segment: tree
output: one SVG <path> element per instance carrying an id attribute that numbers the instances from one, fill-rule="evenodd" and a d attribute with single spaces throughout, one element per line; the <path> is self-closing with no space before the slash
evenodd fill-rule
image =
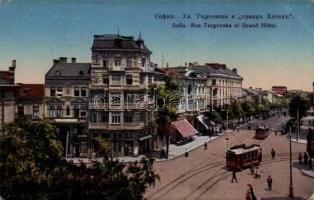
<path id="1" fill-rule="evenodd" d="M 165 83 L 164 85 L 152 85 L 151 88 L 151 94 L 155 94 L 155 104 L 157 105 L 157 109 L 155 113 L 157 128 L 158 135 L 164 138 L 166 138 L 166 158 L 168 158 L 169 148 L 169 135 L 171 132 L 171 122 L 177 120 L 178 115 L 177 114 L 177 108 L 179 101 L 180 97 L 178 93 L 181 89 L 180 83 L 175 79 L 174 78 L 166 75 L 164 79 Z"/>
<path id="2" fill-rule="evenodd" d="M 253 104 L 250 102 L 244 102 L 242 105 L 242 106 L 244 113 L 245 116 L 248 117 L 252 116 L 255 112 L 256 111 Z"/>
<path id="3" fill-rule="evenodd" d="M 299 115 L 299 119 L 301 122 L 301 119 L 306 115 L 307 109 L 308 111 L 310 107 L 309 102 L 302 97 L 298 95 L 294 97 L 293 97 L 290 102 L 289 105 L 289 112 L 290 116 L 296 120 L 297 120 L 297 115 Z"/>
<path id="4" fill-rule="evenodd" d="M 53 128 L 49 122 L 46 121 L 41 124 L 31 124 L 23 122 L 12 123 L 6 126 L 4 134 L 0 136 L 0 196 L 7 200 L 16 199 L 49 199 L 76 199 L 74 200 L 87 199 L 142 199 L 147 187 L 154 184 L 159 177 L 154 171 L 153 166 L 153 160 L 148 160 L 144 159 L 139 162 L 129 164 L 121 163 L 112 159 L 107 159 L 111 151 L 105 140 L 101 138 L 96 138 L 97 153 L 105 157 L 100 161 L 95 161 L 87 167 L 84 163 L 78 164 L 74 164 L 62 159 L 62 145 L 53 137 Z"/>
<path id="5" fill-rule="evenodd" d="M 314 141 L 314 133 L 312 129 L 310 127 L 308 132 L 307 139 L 307 152 L 309 153 L 310 157 L 313 157 L 314 155 L 314 145 L 313 147 Z"/>
<path id="6" fill-rule="evenodd" d="M 244 114 L 244 112 L 242 106 L 240 102 L 237 101 L 232 104 L 234 115 L 237 119 L 238 123 L 240 120 L 240 119 Z"/>

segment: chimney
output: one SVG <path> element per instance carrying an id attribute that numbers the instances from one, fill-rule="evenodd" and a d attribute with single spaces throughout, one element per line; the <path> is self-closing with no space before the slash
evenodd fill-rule
<path id="1" fill-rule="evenodd" d="M 76 63 L 76 58 L 74 57 L 72 57 L 71 60 L 72 63 Z"/>
<path id="2" fill-rule="evenodd" d="M 237 74 L 237 68 L 233 68 L 232 71 Z"/>
<path id="3" fill-rule="evenodd" d="M 187 67 L 187 62 L 185 62 L 185 67 Z"/>
<path id="4" fill-rule="evenodd" d="M 53 65 L 57 65 L 55 64 L 59 63 L 59 60 L 57 59 L 53 59 Z"/>
<path id="5" fill-rule="evenodd" d="M 12 60 L 12 65 L 13 66 L 9 67 L 9 71 L 14 73 L 16 68 L 16 60 L 14 60 L 16 59 Z"/>
<path id="6" fill-rule="evenodd" d="M 59 60 L 60 63 L 67 63 L 67 57 L 60 57 Z"/>

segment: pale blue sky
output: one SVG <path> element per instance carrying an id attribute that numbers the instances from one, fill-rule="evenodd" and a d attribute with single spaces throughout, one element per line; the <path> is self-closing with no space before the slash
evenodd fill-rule
<path id="1" fill-rule="evenodd" d="M 17 82 L 33 82 L 40 83 L 44 82 L 44 75 L 51 66 L 53 59 L 63 56 L 76 57 L 78 61 L 90 62 L 90 48 L 94 34 L 116 34 L 119 26 L 121 35 L 129 35 L 138 37 L 140 30 L 145 43 L 152 52 L 152 61 L 161 65 L 161 57 L 172 66 L 176 66 L 182 63 L 198 61 L 199 63 L 212 62 L 226 63 L 230 68 L 237 67 L 239 73 L 244 79 L 244 86 L 261 87 L 268 90 L 273 85 L 287 85 L 289 89 L 303 89 L 310 90 L 314 77 L 314 4 L 310 0 L 298 1 L 238 1 L 234 2 L 230 0 L 220 1 L 207 1 L 203 0 L 193 1 L 156 1 L 150 0 L 146 1 L 138 0 L 128 3 L 128 1 L 100 1 L 74 0 L 70 1 L 10 0 L 0 0 L 0 70 L 6 69 L 13 58 L 17 59 Z M 197 29 L 188 28 L 184 29 L 175 29 L 170 27 L 172 23 L 184 23 L 188 25 L 192 22 L 201 23 L 205 22 L 194 17 L 196 13 L 207 14 L 225 14 L 238 16 L 244 14 L 259 14 L 264 16 L 268 13 L 282 15 L 293 15 L 287 20 L 265 20 L 277 24 L 277 29 L 207 29 L 203 28 Z M 265 22 L 256 20 L 243 21 L 229 19 L 206 21 L 210 23 L 248 23 Z M 176 20 L 158 20 L 154 18 L 155 13 L 176 15 Z M 194 18 L 186 21 L 180 16 L 184 13 L 190 14 Z"/>

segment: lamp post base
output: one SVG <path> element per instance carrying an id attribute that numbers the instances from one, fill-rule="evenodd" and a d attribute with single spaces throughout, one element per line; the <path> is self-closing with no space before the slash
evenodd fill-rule
<path id="1" fill-rule="evenodd" d="M 293 190 L 293 186 L 289 186 L 289 196 L 290 198 L 294 198 Z"/>

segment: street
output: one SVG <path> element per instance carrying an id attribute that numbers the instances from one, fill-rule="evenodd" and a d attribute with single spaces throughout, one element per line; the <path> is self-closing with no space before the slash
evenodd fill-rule
<path id="1" fill-rule="evenodd" d="M 231 183 L 232 172 L 225 169 L 225 138 L 221 137 L 211 141 L 208 145 L 207 151 L 202 146 L 189 153 L 189 157 L 182 156 L 172 160 L 155 163 L 155 170 L 160 176 L 161 180 L 153 187 L 149 189 L 145 196 L 148 199 L 226 199 L 234 200 L 239 199 L 245 199 L 247 184 L 251 184 L 258 199 L 287 199 L 289 192 L 289 141 L 287 135 L 280 135 L 276 136 L 273 132 L 264 140 L 258 140 L 254 139 L 254 130 L 246 130 L 242 129 L 239 133 L 235 131 L 228 134 L 229 140 L 229 146 L 243 143 L 247 145 L 252 144 L 258 144 L 262 146 L 263 150 L 263 160 L 259 168 L 261 179 L 254 179 L 250 173 L 250 169 L 246 169 L 237 173 L 238 183 Z M 299 169 L 297 157 L 300 152 L 304 152 L 306 148 L 306 144 L 292 143 L 293 159 L 293 176 L 294 194 L 297 199 L 307 199 L 313 192 L 313 179 L 302 174 Z M 278 126 L 285 120 L 276 116 L 259 123 L 262 125 L 267 125 L 273 128 Z M 273 191 L 267 191 L 267 184 L 266 180 L 269 174 L 273 179 Z M 276 152 L 276 159 L 271 159 L 270 152 L 273 147 Z"/>

